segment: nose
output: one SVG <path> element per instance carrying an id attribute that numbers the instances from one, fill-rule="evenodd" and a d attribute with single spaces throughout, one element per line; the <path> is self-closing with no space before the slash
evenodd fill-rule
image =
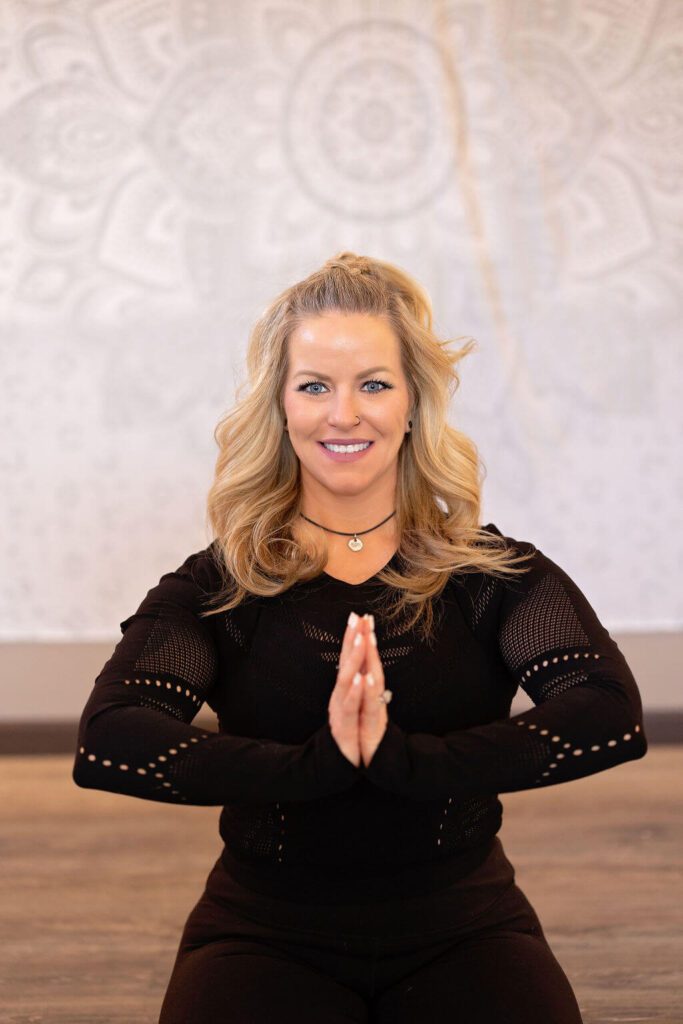
<path id="1" fill-rule="evenodd" d="M 357 413 L 355 400 L 352 396 L 345 397 L 340 393 L 335 404 L 331 410 L 328 418 L 330 423 L 339 427 L 349 427 L 357 425 L 361 415 Z"/>

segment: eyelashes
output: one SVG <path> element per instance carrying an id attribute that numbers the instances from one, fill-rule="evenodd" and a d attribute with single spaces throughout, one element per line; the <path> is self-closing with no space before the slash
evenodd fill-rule
<path id="1" fill-rule="evenodd" d="M 364 382 L 364 386 L 368 383 L 378 384 L 383 385 L 382 390 L 386 389 L 389 390 L 393 388 L 393 386 L 387 382 L 379 379 L 371 379 Z M 296 390 L 299 391 L 303 391 L 312 385 L 320 385 L 325 386 L 323 382 L 315 380 L 311 380 L 299 385 Z M 376 390 L 366 393 L 377 394 L 381 393 L 380 390 Z M 322 392 L 307 392 L 310 394 L 319 394 Z"/>

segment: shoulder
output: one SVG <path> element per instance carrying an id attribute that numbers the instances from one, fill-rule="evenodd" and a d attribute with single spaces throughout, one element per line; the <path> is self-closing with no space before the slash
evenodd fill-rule
<path id="1" fill-rule="evenodd" d="M 197 613 L 207 607 L 206 602 L 221 588 L 222 580 L 216 545 L 213 541 L 208 547 L 190 553 L 178 567 L 162 574 L 157 583 L 149 589 L 138 611 L 162 610 L 168 615 L 173 607 Z"/>
<path id="2" fill-rule="evenodd" d="M 513 554 L 528 556 L 517 564 L 524 571 L 496 579 L 496 585 L 502 599 L 514 605 L 522 598 L 533 597 L 538 605 L 545 603 L 550 606 L 553 602 L 564 601 L 568 594 L 576 595 L 581 600 L 585 600 L 576 582 L 566 569 L 532 542 L 502 534 L 495 524 L 490 523 L 483 528 L 502 537 Z"/>
<path id="3" fill-rule="evenodd" d="M 568 579 L 566 572 L 552 559 L 531 540 L 518 538 L 502 533 L 495 524 L 489 523 L 483 529 L 502 537 L 507 547 L 514 556 L 521 555 L 528 556 L 518 565 L 526 571 L 511 576 L 507 576 L 497 579 L 499 589 L 504 593 L 515 594 L 526 593 L 533 588 L 542 580 L 548 581 L 549 577 L 560 577 L 563 581 Z"/>
<path id="4" fill-rule="evenodd" d="M 537 579 L 541 561 L 543 557 L 533 542 L 505 534 L 496 523 L 490 522 L 481 526 L 481 530 L 502 540 L 511 557 L 521 555 L 528 556 L 522 564 L 528 570 L 514 575 L 500 575 L 482 568 L 454 572 L 451 578 L 453 590 L 473 630 L 479 631 L 486 628 L 486 622 L 493 623 L 497 618 L 501 605 L 507 593 L 525 591 L 531 582 L 530 577 Z M 483 540 L 480 547 L 488 547 Z"/>
<path id="5" fill-rule="evenodd" d="M 509 535 L 503 534 L 496 524 L 491 522 L 480 527 L 489 533 L 500 537 L 505 541 L 506 547 L 516 552 L 525 553 L 532 553 L 538 551 L 537 546 L 530 541 L 516 538 Z"/>
<path id="6" fill-rule="evenodd" d="M 176 569 L 163 575 L 160 579 L 175 578 L 194 584 L 201 593 L 208 594 L 215 593 L 222 583 L 222 578 L 220 551 L 217 540 L 214 540 L 206 547 L 188 555 L 182 564 Z"/>

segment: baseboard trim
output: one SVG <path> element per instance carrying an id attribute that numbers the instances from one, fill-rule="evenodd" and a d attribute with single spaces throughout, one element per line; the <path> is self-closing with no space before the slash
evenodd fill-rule
<path id="1" fill-rule="evenodd" d="M 75 757 L 77 742 L 78 722 L 70 721 L 24 721 L 0 722 L 0 755 L 23 755 L 27 756 L 57 754 L 71 754 Z M 683 744 L 683 709 L 644 711 L 644 725 L 645 733 L 650 744 Z M 192 724 L 200 728 L 217 731 L 216 718 L 198 716 Z"/>

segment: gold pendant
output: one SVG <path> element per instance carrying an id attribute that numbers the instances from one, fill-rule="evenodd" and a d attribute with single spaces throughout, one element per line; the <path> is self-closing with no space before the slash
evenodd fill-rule
<path id="1" fill-rule="evenodd" d="M 352 537 L 354 538 L 349 539 L 348 544 L 349 548 L 354 551 L 360 551 L 363 547 L 363 543 L 361 539 L 356 536 Z"/>

